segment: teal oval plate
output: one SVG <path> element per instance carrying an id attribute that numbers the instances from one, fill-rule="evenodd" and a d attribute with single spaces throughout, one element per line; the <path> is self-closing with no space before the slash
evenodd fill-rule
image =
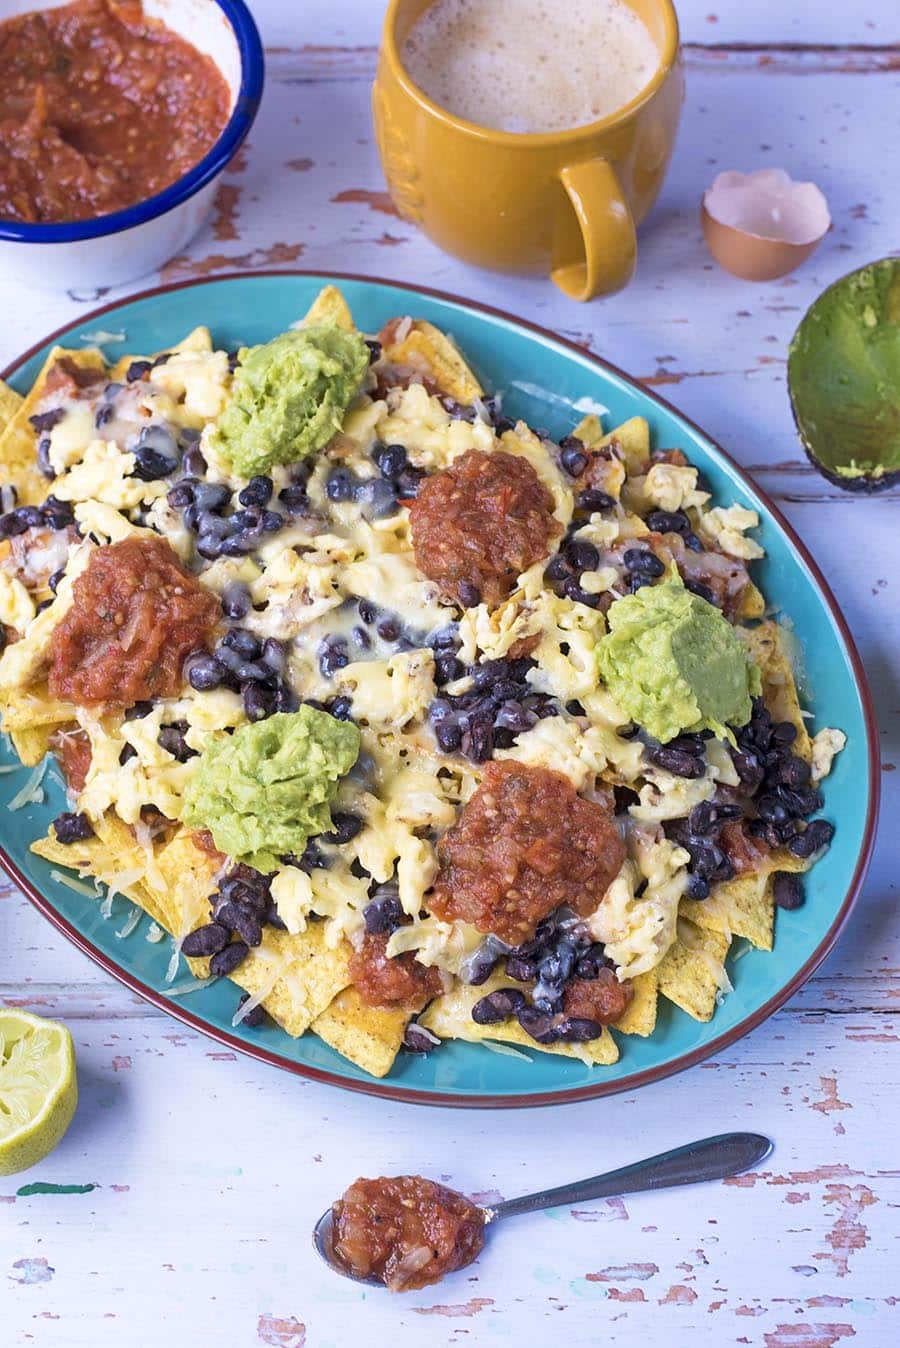
<path id="1" fill-rule="evenodd" d="M 764 1021 L 807 979 L 837 940 L 862 883 L 874 837 L 878 787 L 877 741 L 865 675 L 840 610 L 810 556 L 774 506 L 718 447 L 679 412 L 614 368 L 552 334 L 501 313 L 434 292 L 353 277 L 292 273 L 257 273 L 162 288 L 93 312 L 29 352 L 5 373 L 15 389 L 27 392 L 54 340 L 78 348 L 102 331 L 108 356 L 165 349 L 199 323 L 210 326 L 215 343 L 229 347 L 266 341 L 302 315 L 323 283 L 340 284 L 362 329 L 373 332 L 398 313 L 425 318 L 453 334 L 490 389 L 504 390 L 504 411 L 563 436 L 587 410 L 603 410 L 611 426 L 639 413 L 649 420 L 654 445 L 682 447 L 701 470 L 717 501 L 737 501 L 759 511 L 765 556 L 756 576 L 766 596 L 790 622 L 801 646 L 806 676 L 806 702 L 815 712 L 815 726 L 840 726 L 849 739 L 825 785 L 825 814 L 838 826 L 832 846 L 806 879 L 806 903 L 799 911 L 779 913 L 774 953 L 763 953 L 734 942 L 728 968 L 734 986 L 709 1023 L 700 1024 L 661 998 L 657 1031 L 647 1039 L 618 1036 L 622 1057 L 613 1067 L 594 1068 L 535 1051 L 523 1059 L 454 1040 L 427 1057 L 401 1053 L 388 1077 L 376 1081 L 310 1034 L 294 1040 L 271 1023 L 257 1030 L 232 1027 L 234 987 L 226 981 L 174 998 L 165 980 L 173 944 L 147 941 L 148 917 L 123 936 L 132 905 L 116 898 L 110 918 L 101 916 L 99 904 L 54 879 L 51 866 L 29 852 L 29 844 L 65 806 L 60 782 L 45 777 L 45 802 L 7 813 L 0 862 L 45 916 L 98 964 L 149 1001 L 211 1037 L 289 1071 L 339 1086 L 411 1102 L 492 1107 L 560 1103 L 632 1089 L 683 1069 L 719 1051 Z M 24 780 L 23 771 L 0 774 L 0 798 L 7 804 Z M 7 747 L 0 754 L 5 766 L 17 762 Z"/>

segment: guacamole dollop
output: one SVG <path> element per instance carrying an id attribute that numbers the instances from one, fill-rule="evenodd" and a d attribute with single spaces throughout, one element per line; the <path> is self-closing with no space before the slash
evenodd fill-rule
<path id="1" fill-rule="evenodd" d="M 309 837 L 331 828 L 330 803 L 335 796 L 340 778 L 352 767 L 359 753 L 360 735 L 357 726 L 305 705 L 295 713 L 279 713 L 261 721 L 242 726 L 231 735 L 213 741 L 201 754 L 197 771 L 185 794 L 182 821 L 189 827 L 209 829 L 218 849 L 266 873 L 277 869 L 280 855 L 302 853 Z"/>
<path id="2" fill-rule="evenodd" d="M 212 447 L 240 477 L 248 477 L 269 471 L 275 465 L 295 462 L 317 452 L 340 429 L 346 409 L 359 387 L 369 362 L 369 349 L 360 333 L 346 331 L 333 324 L 321 324 L 286 332 L 264 344 L 241 349 L 229 399 L 212 436 Z"/>
<path id="3" fill-rule="evenodd" d="M 617 703 L 637 724 L 662 743 L 682 733 L 709 729 L 719 737 L 734 738 L 727 727 L 745 725 L 751 717 L 751 698 L 761 691 L 760 672 L 750 659 L 738 633 L 717 608 L 686 589 L 678 574 L 656 585 L 646 586 L 614 603 L 608 613 L 609 631 L 598 644 L 598 661 L 601 674 Z"/>

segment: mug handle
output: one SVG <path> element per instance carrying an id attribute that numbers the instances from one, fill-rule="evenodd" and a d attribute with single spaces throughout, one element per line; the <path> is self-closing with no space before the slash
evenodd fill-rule
<path id="1" fill-rule="evenodd" d="M 620 290 L 628 283 L 634 272 L 637 250 L 635 224 L 614 168 L 607 159 L 597 158 L 562 168 L 560 178 L 574 213 L 566 211 L 567 220 L 562 222 L 558 232 L 554 253 L 558 259 L 551 271 L 552 281 L 570 298 L 582 301 Z"/>

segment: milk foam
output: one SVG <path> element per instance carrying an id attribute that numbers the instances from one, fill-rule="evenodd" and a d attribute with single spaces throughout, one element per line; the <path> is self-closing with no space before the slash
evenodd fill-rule
<path id="1" fill-rule="evenodd" d="M 643 20 L 619 0 L 450 0 L 437 0 L 414 24 L 403 47 L 403 61 L 411 77 L 431 99 L 459 117 L 493 129 L 522 133 L 554 132 L 584 125 L 614 112 L 635 97 L 649 81 L 658 66 L 658 51 Z"/>

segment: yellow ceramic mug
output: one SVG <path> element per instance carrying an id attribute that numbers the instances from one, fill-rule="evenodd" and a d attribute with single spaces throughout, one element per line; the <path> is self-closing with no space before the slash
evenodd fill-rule
<path id="1" fill-rule="evenodd" d="M 431 0 L 389 0 L 373 97 L 374 120 L 382 163 L 392 198 L 403 216 L 419 225 L 444 250 L 476 265 L 514 272 L 549 272 L 558 287 L 574 299 L 585 300 L 623 288 L 632 276 L 636 259 L 635 230 L 659 193 L 674 144 L 683 96 L 677 18 L 671 0 L 627 0 L 648 28 L 660 54 L 656 73 L 636 98 L 612 114 L 587 125 L 562 132 L 522 134 L 491 130 L 457 118 L 430 100 L 406 72 L 400 56 L 409 30 Z"/>

